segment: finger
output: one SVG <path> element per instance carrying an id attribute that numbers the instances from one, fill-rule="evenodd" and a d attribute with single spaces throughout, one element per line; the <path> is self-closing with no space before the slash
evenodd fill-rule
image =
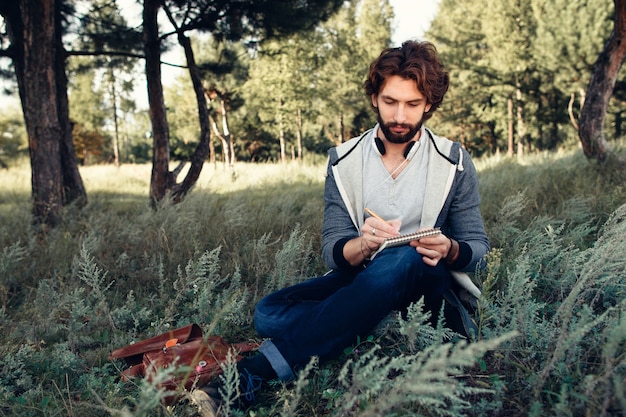
<path id="1" fill-rule="evenodd" d="M 393 219 L 395 220 L 390 220 L 388 223 L 392 228 L 395 232 L 395 233 L 399 233 L 401 226 L 402 222 L 398 219 Z"/>
<path id="2" fill-rule="evenodd" d="M 433 259 L 426 256 L 422 256 L 423 261 L 426 265 L 434 267 L 439 263 L 439 259 Z"/>
<path id="3" fill-rule="evenodd" d="M 419 239 L 419 242 L 424 245 L 428 246 L 447 245 L 449 243 L 449 239 L 446 235 L 442 234 L 437 234 L 435 235 L 425 236 Z"/>
<path id="4" fill-rule="evenodd" d="M 367 247 L 369 250 L 374 251 L 378 249 L 384 240 L 384 238 L 379 237 L 371 235 L 364 234 L 363 237 L 363 242 Z"/>
<path id="5" fill-rule="evenodd" d="M 361 228 L 361 232 L 365 235 L 365 234 L 382 238 L 386 238 L 391 237 L 398 235 L 399 227 L 389 223 L 380 221 L 380 220 L 373 218 L 368 218 L 365 222 Z"/>
<path id="6" fill-rule="evenodd" d="M 431 249 L 426 248 L 419 245 L 416 249 L 419 254 L 423 257 L 425 263 L 429 265 L 434 266 L 442 259 L 442 255 L 439 251 Z"/>

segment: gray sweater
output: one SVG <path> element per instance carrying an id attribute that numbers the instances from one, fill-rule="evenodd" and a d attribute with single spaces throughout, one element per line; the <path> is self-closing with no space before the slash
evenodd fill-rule
<path id="1" fill-rule="evenodd" d="M 484 258 L 490 248 L 479 207 L 480 200 L 476 170 L 467 151 L 461 147 L 459 143 L 435 135 L 429 130 L 422 127 L 421 140 L 425 141 L 421 146 L 429 146 L 428 172 L 425 190 L 415 190 L 424 193 L 424 203 L 421 215 L 421 227 L 439 227 L 443 233 L 459 242 L 460 254 L 456 262 L 450 266 L 451 272 L 458 271 L 472 272 L 484 265 Z M 363 184 L 363 146 L 372 142 L 376 131 L 376 127 L 330 150 L 325 187 L 325 209 L 323 227 L 322 254 L 325 261 L 331 269 L 339 269 L 348 267 L 343 256 L 343 247 L 347 241 L 359 235 L 364 219 Z M 476 296 L 480 294 L 479 290 L 467 288 Z M 457 279 L 465 280 L 462 276 L 453 273 Z"/>

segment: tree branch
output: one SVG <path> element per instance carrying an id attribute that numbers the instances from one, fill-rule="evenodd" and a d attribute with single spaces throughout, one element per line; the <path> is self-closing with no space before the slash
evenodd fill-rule
<path id="1" fill-rule="evenodd" d="M 145 59 L 145 55 L 141 54 L 132 53 L 123 51 L 68 51 L 67 54 L 69 56 L 121 56 L 140 59 Z M 186 69 L 188 68 L 186 65 L 176 64 L 164 61 L 160 61 L 161 65 L 166 65 L 172 67 Z M 0 56 L 2 56 L 2 50 L 0 50 Z"/>

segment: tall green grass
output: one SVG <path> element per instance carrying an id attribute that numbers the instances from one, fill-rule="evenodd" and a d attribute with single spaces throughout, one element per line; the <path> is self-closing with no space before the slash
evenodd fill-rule
<path id="1" fill-rule="evenodd" d="M 85 208 L 68 207 L 61 225 L 46 235 L 35 233 L 30 224 L 30 170 L 26 164 L 3 172 L 4 180 L 0 185 L 0 358 L 0 415 L 39 416 L 194 416 L 194 407 L 184 401 L 168 408 L 161 405 L 159 388 L 145 381 L 121 382 L 117 376 L 123 364 L 106 359 L 112 349 L 192 322 L 233 342 L 253 337 L 252 312 L 256 301 L 269 292 L 326 271 L 320 253 L 325 165 L 322 161 L 301 164 L 238 164 L 233 172 L 220 165 L 206 165 L 195 189 L 181 205 L 163 204 L 154 212 L 147 197 L 151 166 L 143 165 L 83 167 L 81 171 L 90 200 Z M 274 383 L 264 392 L 252 414 L 233 410 L 234 415 L 279 416 L 440 416 L 599 416 L 626 414 L 626 270 L 626 174 L 615 167 L 602 167 L 586 161 L 578 149 L 558 153 L 531 155 L 521 160 L 496 157 L 475 161 L 480 174 L 483 214 L 493 248 L 486 270 L 474 274 L 484 293 L 477 316 L 482 338 L 474 343 L 451 342 L 451 333 L 443 327 L 432 329 L 418 302 L 405 317 L 390 316 L 365 340 L 356 340 L 337 361 L 320 365 L 313 361 L 291 384 Z"/>

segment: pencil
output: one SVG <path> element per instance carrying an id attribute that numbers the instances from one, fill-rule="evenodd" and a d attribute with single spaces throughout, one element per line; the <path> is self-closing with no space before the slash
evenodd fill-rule
<path id="1" fill-rule="evenodd" d="M 386 223 L 386 220 L 385 220 L 377 214 L 368 208 L 365 208 L 365 211 L 371 216 L 381 221 Z"/>

